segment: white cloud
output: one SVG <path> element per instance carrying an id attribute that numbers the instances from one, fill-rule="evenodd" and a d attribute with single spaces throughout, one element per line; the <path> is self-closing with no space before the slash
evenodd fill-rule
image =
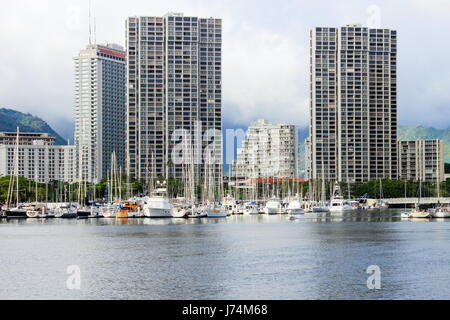
<path id="1" fill-rule="evenodd" d="M 413 7 L 419 12 L 423 13 L 424 12 L 435 15 L 440 16 L 444 16 L 442 15 L 449 16 L 450 14 L 450 1 L 446 0 L 413 0 L 412 3 Z"/>
<path id="2" fill-rule="evenodd" d="M 267 29 L 263 29 L 259 26 L 242 23 L 234 26 L 225 32 L 224 41 L 224 83 L 225 115 L 228 121 L 240 124 L 246 124 L 258 118 L 264 118 L 276 122 L 289 122 L 295 124 L 307 124 L 307 118 L 301 115 L 307 115 L 307 107 L 306 103 L 307 97 L 308 61 L 307 53 L 298 41 L 285 35 L 275 33 Z"/>
<path id="3" fill-rule="evenodd" d="M 223 58 L 224 84 L 224 114 L 227 121 L 245 125 L 258 118 L 266 118 L 271 121 L 306 125 L 308 118 L 308 74 L 308 29 L 315 26 L 334 26 L 359 22 L 364 23 L 368 18 L 367 8 L 373 5 L 380 7 L 382 26 L 397 29 L 399 33 L 399 121 L 403 123 L 447 126 L 450 113 L 443 106 L 450 105 L 450 98 L 446 93 L 450 85 L 450 66 L 446 61 L 450 43 L 445 40 L 450 29 L 449 16 L 450 1 L 428 0 L 397 0 L 340 1 L 332 6 L 328 0 L 304 1 L 283 1 L 282 5 L 276 0 L 193 0 L 189 1 L 177 0 L 154 1 L 142 0 L 117 1 L 92 0 L 92 6 L 96 16 L 98 42 L 113 42 L 124 44 L 124 27 L 126 17 L 136 15 L 162 15 L 169 11 L 183 12 L 187 15 L 221 17 L 224 25 L 224 54 Z M 0 107 L 11 107 L 40 116 L 54 124 L 60 123 L 60 119 L 73 119 L 73 57 L 86 45 L 88 38 L 88 0 L 17 0 L 3 2 L 0 13 Z M 428 116 L 423 115 L 426 108 Z"/>

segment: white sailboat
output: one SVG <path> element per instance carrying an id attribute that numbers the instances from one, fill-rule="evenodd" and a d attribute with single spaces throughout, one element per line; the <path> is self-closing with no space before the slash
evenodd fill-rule
<path id="1" fill-rule="evenodd" d="M 419 197 L 418 202 L 410 213 L 408 214 L 408 218 L 427 219 L 432 218 L 432 213 L 428 211 L 427 207 L 421 204 L 422 192 L 422 181 L 420 178 L 419 193 Z"/>
<path id="2" fill-rule="evenodd" d="M 435 208 L 429 210 L 432 215 L 433 218 L 450 218 L 450 206 L 446 206 L 439 204 L 437 204 L 439 205 Z M 436 175 L 437 195 L 438 199 L 442 198 L 441 197 L 440 190 L 440 186 L 439 175 Z"/>
<path id="3" fill-rule="evenodd" d="M 19 195 L 19 127 L 17 127 L 17 131 L 15 147 L 13 163 L 14 169 L 14 175 L 10 176 L 7 199 L 5 208 L 5 214 L 7 218 L 27 218 L 26 210 L 25 210 L 20 206 Z M 16 196 L 15 207 L 12 207 L 12 203 L 14 196 L 14 192 Z"/>

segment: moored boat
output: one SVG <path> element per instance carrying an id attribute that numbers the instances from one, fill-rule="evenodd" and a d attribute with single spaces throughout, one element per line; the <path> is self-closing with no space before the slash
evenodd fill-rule
<path id="1" fill-rule="evenodd" d="M 269 200 L 266 204 L 264 208 L 264 213 L 270 215 L 281 214 L 283 213 L 281 201 L 278 198 L 274 197 L 273 198 Z"/>
<path id="2" fill-rule="evenodd" d="M 450 207 L 438 207 L 440 208 L 430 209 L 429 211 L 432 215 L 433 218 L 450 218 Z"/>
<path id="3" fill-rule="evenodd" d="M 150 197 L 146 197 L 142 199 L 143 203 L 143 213 L 145 217 L 150 218 L 172 218 L 172 212 L 174 207 L 170 200 L 167 197 L 167 188 L 159 188 L 152 193 Z"/>

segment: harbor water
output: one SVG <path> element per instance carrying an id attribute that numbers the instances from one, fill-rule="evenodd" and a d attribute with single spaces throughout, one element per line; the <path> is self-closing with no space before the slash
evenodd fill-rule
<path id="1" fill-rule="evenodd" d="M 82 220 L 0 220 L 0 299 L 278 299 L 450 299 L 450 220 L 401 220 L 399 210 L 352 212 L 344 217 L 306 217 L 293 221 L 284 216 L 233 216 L 226 219 L 178 220 L 174 219 Z M 366 272 L 369 266 L 379 266 L 381 290 L 369 289 L 367 282 L 370 275 Z M 79 288 L 74 288 L 69 285 L 73 270 L 77 270 Z"/>

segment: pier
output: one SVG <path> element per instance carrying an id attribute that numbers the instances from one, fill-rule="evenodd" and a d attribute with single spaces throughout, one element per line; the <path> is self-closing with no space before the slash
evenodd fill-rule
<path id="1" fill-rule="evenodd" d="M 389 206 L 393 208 L 397 207 L 406 206 L 411 207 L 420 202 L 422 204 L 430 205 L 445 204 L 450 204 L 450 198 L 439 198 L 435 197 L 433 198 L 400 198 L 384 199 L 383 201 L 389 204 Z"/>

